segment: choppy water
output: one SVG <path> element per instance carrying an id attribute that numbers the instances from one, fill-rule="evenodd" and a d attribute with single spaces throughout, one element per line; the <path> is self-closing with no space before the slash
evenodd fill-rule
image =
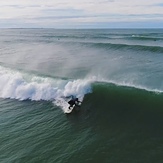
<path id="1" fill-rule="evenodd" d="M 59 162 L 82 162 L 100 162 L 109 163 L 114 162 L 134 163 L 155 162 L 159 163 L 163 162 L 162 154 L 163 150 L 163 76 L 163 29 L 125 30 L 67 30 L 45 29 L 1 29 L 0 32 L 0 162 L 6 163 L 13 162 L 44 162 L 48 163 Z M 59 100 L 69 96 L 74 95 L 83 101 L 80 111 L 69 115 L 63 114 L 66 107 Z"/>

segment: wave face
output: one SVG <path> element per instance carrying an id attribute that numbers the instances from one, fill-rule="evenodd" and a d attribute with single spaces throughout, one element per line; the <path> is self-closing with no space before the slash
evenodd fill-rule
<path id="1" fill-rule="evenodd" d="M 93 84 L 92 93 L 90 98 L 95 99 L 97 99 L 93 101 L 97 104 L 97 103 L 102 104 L 103 108 L 107 109 L 108 108 L 117 108 L 121 110 L 126 109 L 131 109 L 144 110 L 148 109 L 151 110 L 155 109 L 153 108 L 162 110 L 163 103 L 162 98 L 163 100 L 163 93 L 160 93 L 148 90 L 137 88 L 129 86 L 122 86 L 109 83 L 97 82 Z"/>

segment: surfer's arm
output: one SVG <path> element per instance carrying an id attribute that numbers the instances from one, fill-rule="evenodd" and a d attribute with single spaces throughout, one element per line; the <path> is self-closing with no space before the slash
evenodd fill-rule
<path id="1" fill-rule="evenodd" d="M 78 101 L 75 102 L 75 105 L 79 106 L 83 103 L 82 102 L 78 100 Z"/>

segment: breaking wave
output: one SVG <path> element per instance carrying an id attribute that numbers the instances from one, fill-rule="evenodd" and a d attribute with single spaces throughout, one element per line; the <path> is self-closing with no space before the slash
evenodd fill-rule
<path id="1" fill-rule="evenodd" d="M 16 71 L 0 66 L 0 77 L 1 75 L 0 82 L 0 97 L 2 98 L 6 98 L 22 100 L 27 100 L 27 99 L 36 101 L 43 100 L 47 100 L 47 101 L 56 99 L 63 96 L 66 97 L 72 95 L 82 99 L 84 95 L 90 92 L 91 92 L 91 87 L 90 83 L 93 81 L 90 79 L 85 79 L 67 80 L 44 77 L 36 76 L 33 74 L 21 73 L 23 72 Z"/>

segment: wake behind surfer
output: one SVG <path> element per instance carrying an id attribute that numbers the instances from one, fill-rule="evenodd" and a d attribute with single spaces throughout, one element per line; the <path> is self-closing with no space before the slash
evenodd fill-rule
<path id="1" fill-rule="evenodd" d="M 74 104 L 75 106 L 79 107 L 81 103 L 82 102 L 77 99 L 79 98 L 72 98 L 68 103 L 70 104 L 69 108 L 70 110 L 72 106 L 73 108 Z"/>

